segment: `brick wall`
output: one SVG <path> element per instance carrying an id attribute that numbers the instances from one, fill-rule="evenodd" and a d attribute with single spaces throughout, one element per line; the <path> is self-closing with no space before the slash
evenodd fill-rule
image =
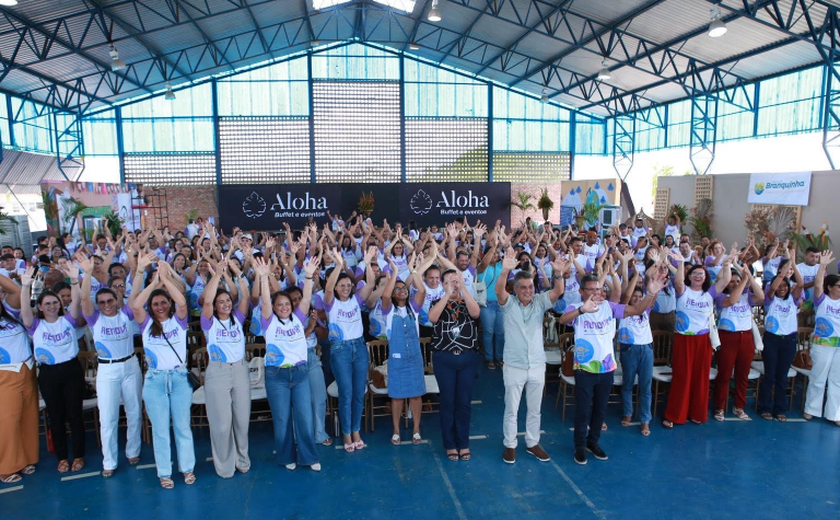
<path id="1" fill-rule="evenodd" d="M 511 183 L 511 202 L 518 202 L 519 198 L 517 194 L 521 192 L 533 195 L 533 198 L 529 201 L 536 207 L 543 188 L 548 188 L 549 197 L 554 201 L 554 207 L 549 213 L 549 220 L 556 225 L 559 221 L 560 215 L 560 205 L 562 193 L 561 183 L 557 183 L 548 185 L 536 184 L 527 184 Z M 542 211 L 538 209 L 525 212 L 515 207 L 511 207 L 511 228 L 519 227 L 526 217 L 530 216 L 534 221 L 541 222 L 543 221 Z"/>
<path id="2" fill-rule="evenodd" d="M 196 208 L 199 216 L 205 219 L 212 216 L 218 221 L 218 208 L 216 200 L 216 186 L 165 186 L 167 203 L 168 219 L 171 230 L 183 230 L 187 224 L 187 213 Z"/>

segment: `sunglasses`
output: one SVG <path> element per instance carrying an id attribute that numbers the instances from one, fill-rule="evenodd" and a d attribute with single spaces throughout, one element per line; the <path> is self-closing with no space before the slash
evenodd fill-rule
<path id="1" fill-rule="evenodd" d="M 112 298 L 111 299 L 103 300 L 99 300 L 97 301 L 97 305 L 101 305 L 99 306 L 111 304 L 115 302 L 116 300 Z"/>

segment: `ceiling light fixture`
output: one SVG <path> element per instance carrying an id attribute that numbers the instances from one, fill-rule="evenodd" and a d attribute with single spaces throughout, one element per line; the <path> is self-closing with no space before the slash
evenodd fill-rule
<path id="1" fill-rule="evenodd" d="M 597 80 L 601 81 L 605 81 L 611 79 L 611 75 L 610 71 L 608 67 L 608 63 L 606 59 L 603 59 L 601 63 L 602 67 L 599 71 L 597 76 Z"/>
<path id="2" fill-rule="evenodd" d="M 314 39 L 310 41 L 310 46 L 313 47 L 319 46 L 321 43 L 319 40 L 315 39 Z"/>
<path id="3" fill-rule="evenodd" d="M 18 5 L 18 0 L 0 0 L 0 6 L 3 6 L 10 7 Z"/>
<path id="4" fill-rule="evenodd" d="M 176 95 L 175 94 L 172 90 L 171 86 L 169 82 L 165 82 L 166 91 L 164 95 L 164 99 L 171 101 L 176 99 Z"/>
<path id="5" fill-rule="evenodd" d="M 549 100 L 548 92 L 546 88 L 545 87 L 542 91 L 541 102 L 543 103 L 547 103 Z"/>
<path id="6" fill-rule="evenodd" d="M 721 12 L 719 7 L 715 6 L 710 9 L 710 22 L 708 32 L 708 36 L 715 38 L 723 36 L 728 31 L 725 22 L 721 18 Z"/>
<path id="7" fill-rule="evenodd" d="M 109 54 L 111 58 L 111 70 L 115 72 L 126 68 L 125 62 L 119 58 L 119 53 L 115 46 L 112 44 L 110 48 Z"/>
<path id="8" fill-rule="evenodd" d="M 438 0 L 432 0 L 432 6 L 427 16 L 427 20 L 431 22 L 440 22 L 442 19 L 441 13 L 438 6 Z"/>
<path id="9" fill-rule="evenodd" d="M 412 50 L 419 50 L 420 48 L 419 44 L 418 44 L 414 42 L 410 42 L 409 45 L 409 49 Z"/>

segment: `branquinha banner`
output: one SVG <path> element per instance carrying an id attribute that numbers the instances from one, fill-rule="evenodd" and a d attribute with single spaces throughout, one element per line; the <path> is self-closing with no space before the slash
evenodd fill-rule
<path id="1" fill-rule="evenodd" d="M 812 172 L 795 172 L 793 173 L 754 173 L 750 175 L 750 179 L 748 195 L 748 203 L 755 204 L 768 204 L 787 205 L 808 206 Z"/>
<path id="2" fill-rule="evenodd" d="M 223 185 L 219 187 L 219 208 L 221 225 L 228 230 L 235 226 L 243 229 L 268 231 L 282 229 L 284 221 L 297 230 L 312 221 L 321 225 L 329 220 L 328 213 L 347 219 L 354 212 L 370 216 L 377 224 L 386 219 L 391 223 L 400 222 L 406 227 L 411 220 L 419 227 L 444 224 L 463 217 L 474 224 L 478 219 L 491 226 L 498 220 L 510 227 L 510 182 L 487 183 L 414 183 L 370 184 L 352 183 L 265 185 Z"/>

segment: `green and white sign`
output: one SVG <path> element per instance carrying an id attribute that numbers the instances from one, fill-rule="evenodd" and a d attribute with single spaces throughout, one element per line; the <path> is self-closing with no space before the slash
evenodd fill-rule
<path id="1" fill-rule="evenodd" d="M 794 172 L 792 173 L 754 173 L 750 175 L 748 198 L 748 203 L 755 204 L 767 204 L 808 206 L 812 172 Z"/>

